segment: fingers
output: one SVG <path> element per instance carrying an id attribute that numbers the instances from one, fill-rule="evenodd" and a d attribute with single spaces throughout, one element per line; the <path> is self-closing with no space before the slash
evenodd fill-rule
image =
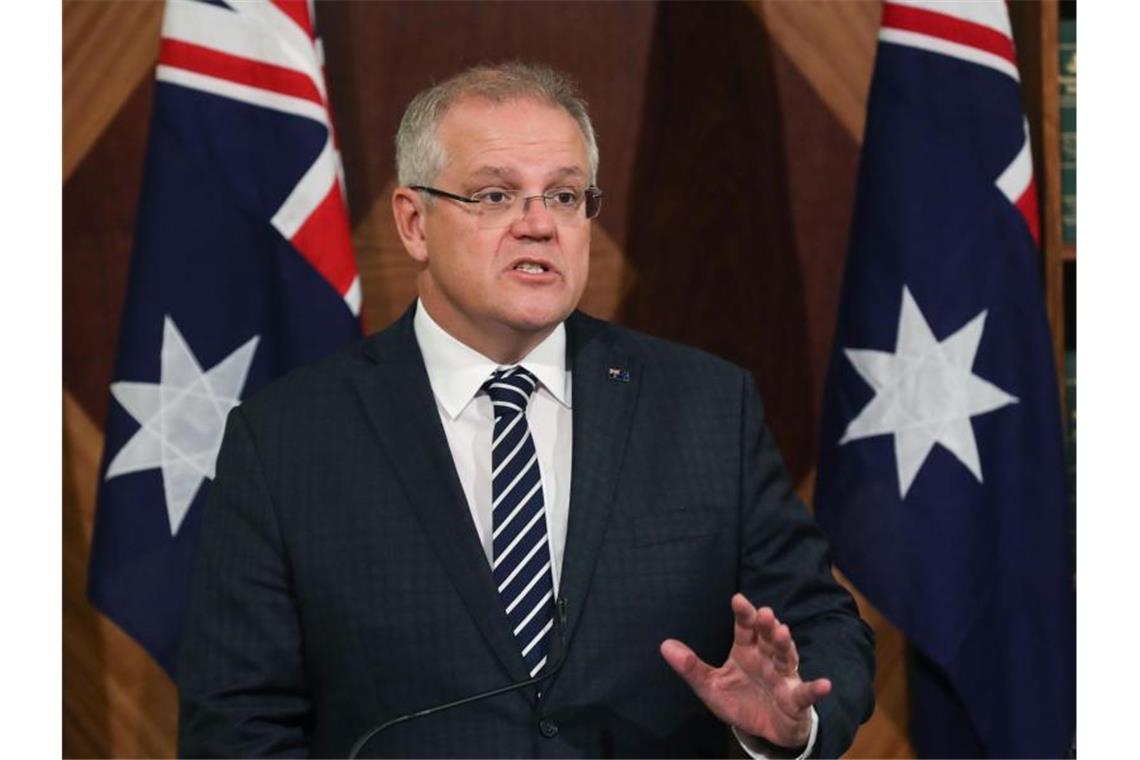
<path id="1" fill-rule="evenodd" d="M 666 639 L 660 646 L 660 653 L 673 670 L 687 682 L 699 695 L 705 691 L 705 686 L 713 674 L 714 669 L 702 660 L 686 645 L 676 639 Z"/>
<path id="2" fill-rule="evenodd" d="M 798 652 L 788 626 L 782 625 L 776 629 L 773 640 L 776 652 L 774 658 L 777 668 L 783 675 L 790 676 L 797 672 L 799 663 Z"/>
<path id="3" fill-rule="evenodd" d="M 734 643 L 739 646 L 756 646 L 759 652 L 772 661 L 775 670 L 779 675 L 787 677 L 792 676 L 797 672 L 799 663 L 798 653 L 788 626 L 781 624 L 770 607 L 754 608 L 745 596 L 739 593 L 733 596 L 731 605 L 734 615 Z"/>
<path id="4" fill-rule="evenodd" d="M 748 646 L 754 644 L 757 639 L 757 634 L 755 623 L 757 611 L 743 594 L 736 593 L 731 600 L 731 606 L 734 616 L 734 643 L 741 646 Z"/>
<path id="5" fill-rule="evenodd" d="M 757 611 L 755 625 L 758 643 L 765 645 L 778 673 L 784 676 L 790 676 L 796 673 L 799 664 L 798 653 L 788 626 L 780 623 L 770 608 L 764 607 Z"/>

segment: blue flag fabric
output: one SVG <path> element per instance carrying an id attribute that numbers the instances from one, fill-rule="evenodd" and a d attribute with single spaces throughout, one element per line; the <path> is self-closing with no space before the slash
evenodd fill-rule
<path id="1" fill-rule="evenodd" d="M 169 674 L 174 672 L 199 521 L 228 411 L 241 400 L 283 373 L 360 336 L 360 289 L 350 243 L 316 39 L 307 3 L 201 3 L 176 0 L 166 7 L 152 118 L 130 274 L 111 392 L 90 567 L 89 594 L 93 604 L 143 645 Z"/>
<path id="2" fill-rule="evenodd" d="M 825 395 L 815 502 L 816 516 L 833 543 L 837 565 L 914 646 L 911 718 L 919 756 L 1062 757 L 1068 753 L 1075 731 L 1075 601 L 1072 520 L 1067 504 L 1060 408 L 1042 294 L 1031 161 L 1005 4 L 886 2 L 870 96 L 850 247 Z"/>

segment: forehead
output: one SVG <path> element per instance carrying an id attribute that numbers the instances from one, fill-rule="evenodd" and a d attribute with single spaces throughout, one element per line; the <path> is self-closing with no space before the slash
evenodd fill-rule
<path id="1" fill-rule="evenodd" d="M 499 102 L 469 96 L 454 104 L 439 122 L 438 137 L 448 159 L 444 174 L 465 177 L 484 174 L 497 177 L 517 177 L 587 174 L 587 152 L 586 143 L 578 124 L 564 109 L 532 98 L 522 98 Z"/>

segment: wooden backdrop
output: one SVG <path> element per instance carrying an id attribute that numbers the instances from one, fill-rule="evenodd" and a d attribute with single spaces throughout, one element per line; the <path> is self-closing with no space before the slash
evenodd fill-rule
<path id="1" fill-rule="evenodd" d="M 599 184 L 606 190 L 605 209 L 596 224 L 585 310 L 649 332 L 703 347 L 753 370 L 792 476 L 810 501 L 822 385 L 835 316 L 879 15 L 879 3 L 755 2 L 719 3 L 319 3 L 332 104 L 342 146 L 367 325 L 376 329 L 397 316 L 414 296 L 413 269 L 392 228 L 387 202 L 394 182 L 392 137 L 406 101 L 425 86 L 476 62 L 520 58 L 544 61 L 573 74 L 591 105 L 602 156 Z M 91 608 L 84 594 L 99 459 L 149 118 L 161 7 L 157 2 L 64 2 L 63 25 L 63 251 L 64 559 L 63 744 L 65 756 L 173 756 L 176 732 L 176 693 L 168 678 L 134 642 Z M 849 757 L 907 757 L 904 641 L 875 611 L 859 600 L 878 635 L 877 711 L 859 734 Z"/>

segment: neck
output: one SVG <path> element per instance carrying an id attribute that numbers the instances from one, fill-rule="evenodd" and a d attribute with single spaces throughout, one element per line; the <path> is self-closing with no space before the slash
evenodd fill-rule
<path id="1" fill-rule="evenodd" d="M 557 324 L 534 330 L 523 330 L 500 324 L 478 324 L 462 318 L 454 310 L 431 302 L 421 294 L 421 304 L 433 321 L 452 337 L 477 352 L 501 365 L 517 364 L 554 331 Z"/>

